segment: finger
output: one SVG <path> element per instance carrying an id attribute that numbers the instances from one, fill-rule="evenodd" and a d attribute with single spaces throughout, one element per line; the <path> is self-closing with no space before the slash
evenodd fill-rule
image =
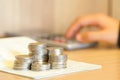
<path id="1" fill-rule="evenodd" d="M 96 26 L 100 27 L 100 24 L 98 23 L 100 23 L 97 15 L 87 15 L 89 16 L 85 16 L 78 19 L 74 22 L 73 23 L 68 29 L 66 33 L 66 37 L 69 38 L 73 37 L 77 32 L 78 34 L 78 30 L 79 31 L 81 27 L 92 25 L 92 26 Z"/>
<path id="2" fill-rule="evenodd" d="M 76 35 L 76 37 L 77 41 L 84 42 L 96 42 L 103 41 L 102 38 L 103 40 L 102 36 L 103 38 L 103 32 L 101 31 L 92 31 L 90 32 L 80 33 Z"/>

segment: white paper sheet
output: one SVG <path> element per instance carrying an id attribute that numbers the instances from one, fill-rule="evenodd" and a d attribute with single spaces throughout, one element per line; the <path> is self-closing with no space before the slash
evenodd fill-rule
<path id="1" fill-rule="evenodd" d="M 50 77 L 58 75 L 71 73 L 73 72 L 77 72 L 91 70 L 97 69 L 101 68 L 101 65 L 97 65 L 81 62 L 79 62 L 68 60 L 67 64 L 67 68 L 65 69 L 54 70 L 42 71 L 38 72 L 30 71 L 22 71 L 14 70 L 12 69 L 14 60 L 15 60 L 15 55 L 22 54 L 27 54 L 29 53 L 28 48 L 28 44 L 33 42 L 37 42 L 27 37 L 15 37 L 13 38 L 0 39 L 0 71 L 8 72 L 9 73 L 18 75 L 27 77 L 37 79 L 43 78 Z"/>

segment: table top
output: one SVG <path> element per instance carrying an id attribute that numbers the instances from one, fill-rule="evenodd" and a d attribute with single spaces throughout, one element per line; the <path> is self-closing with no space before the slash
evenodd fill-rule
<path id="1" fill-rule="evenodd" d="M 91 71 L 80 72 L 74 73 L 63 75 L 53 77 L 49 78 L 41 79 L 44 80 L 120 80 L 120 50 L 116 48 L 88 48 L 90 49 L 85 49 L 70 51 L 65 51 L 64 53 L 68 54 L 69 59 L 78 61 L 85 62 L 89 63 L 98 64 L 102 65 L 102 69 L 95 70 Z M 0 80 L 10 80 L 8 79 L 13 80 L 32 80 L 29 78 L 23 77 L 7 73 L 1 72 L 0 73 Z"/>

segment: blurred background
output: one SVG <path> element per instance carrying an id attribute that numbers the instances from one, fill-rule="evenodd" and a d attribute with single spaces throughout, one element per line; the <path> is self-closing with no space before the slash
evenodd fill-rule
<path id="1" fill-rule="evenodd" d="M 43 32 L 62 33 L 64 33 L 71 23 L 72 22 L 79 16 L 87 14 L 98 13 L 102 13 L 107 14 L 113 17 L 120 19 L 120 11 L 119 6 L 120 0 L 0 0 L 0 33 L 4 33 L 8 32 L 9 33 L 15 33 L 26 34 Z"/>

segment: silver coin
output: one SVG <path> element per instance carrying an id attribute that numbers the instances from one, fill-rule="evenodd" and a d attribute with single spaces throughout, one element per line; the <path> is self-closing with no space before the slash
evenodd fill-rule
<path id="1" fill-rule="evenodd" d="M 48 63 L 42 63 L 42 64 L 38 62 L 34 62 L 33 64 L 32 62 L 31 70 L 35 71 L 39 71 L 48 70 L 50 69 L 50 64 Z"/>
<path id="2" fill-rule="evenodd" d="M 40 50 L 38 49 L 46 48 L 47 44 L 46 46 L 46 43 L 38 42 L 34 43 L 30 43 L 28 47 L 30 51 L 33 50 Z"/>
<path id="3" fill-rule="evenodd" d="M 14 68 L 21 69 L 29 69 L 30 68 L 30 64 L 14 64 Z"/>
<path id="4" fill-rule="evenodd" d="M 14 66 L 13 70 L 14 68 L 23 69 L 30 69 L 30 65 L 29 67 L 24 67 L 18 66 Z"/>
<path id="5" fill-rule="evenodd" d="M 30 69 L 26 68 L 17 67 L 12 68 L 15 70 L 28 70 Z"/>
<path id="6" fill-rule="evenodd" d="M 48 53 L 46 49 L 44 52 L 38 51 L 29 53 L 29 56 L 39 55 L 43 56 L 41 55 L 48 55 Z"/>
<path id="7" fill-rule="evenodd" d="M 66 64 L 51 64 L 53 67 L 58 66 L 66 66 Z"/>
<path id="8" fill-rule="evenodd" d="M 40 64 L 47 64 L 47 62 L 44 62 L 34 61 L 31 63 L 35 65 Z"/>
<path id="9" fill-rule="evenodd" d="M 37 50 L 35 49 L 30 51 L 32 52 L 30 53 L 35 54 L 39 54 L 43 55 L 48 54 L 48 50 L 46 49 L 39 49 Z"/>
<path id="10" fill-rule="evenodd" d="M 66 68 L 68 66 L 65 64 L 51 64 L 52 69 L 55 68 Z"/>
<path id="11" fill-rule="evenodd" d="M 49 58 L 48 56 L 40 56 L 34 55 L 32 60 L 35 61 L 43 61 L 48 62 Z"/>
<path id="12" fill-rule="evenodd" d="M 32 66 L 44 66 L 45 64 L 45 66 L 50 64 L 46 62 L 44 62 L 34 61 L 32 64 Z"/>
<path id="13" fill-rule="evenodd" d="M 32 56 L 36 56 L 47 57 L 45 56 L 49 57 L 48 54 L 41 53 L 43 54 L 35 54 Z"/>
<path id="14" fill-rule="evenodd" d="M 63 54 L 63 48 L 59 47 L 55 47 L 57 48 L 54 48 L 54 51 L 56 55 L 60 55 Z"/>
<path id="15" fill-rule="evenodd" d="M 18 59 L 14 61 L 14 63 L 19 64 L 24 63 L 28 63 L 28 64 L 32 62 L 32 59 L 28 60 L 18 60 Z"/>
<path id="16" fill-rule="evenodd" d="M 34 55 L 33 54 L 32 59 L 35 58 L 41 58 L 39 59 L 44 58 L 49 58 L 49 56 L 47 55 Z"/>
<path id="17" fill-rule="evenodd" d="M 62 62 L 67 61 L 67 55 L 63 54 L 64 55 L 54 56 L 49 56 L 49 61 L 52 62 Z"/>
<path id="18" fill-rule="evenodd" d="M 19 55 L 15 56 L 16 59 L 23 60 L 28 60 L 29 58 L 29 61 L 32 57 L 28 55 Z"/>
<path id="19" fill-rule="evenodd" d="M 67 68 L 67 66 L 52 66 L 52 69 L 62 69 Z"/>
<path id="20" fill-rule="evenodd" d="M 23 67 L 29 67 L 31 65 L 29 64 L 23 63 L 25 64 L 14 64 L 14 66 Z"/>
<path id="21" fill-rule="evenodd" d="M 25 64 L 21 63 L 23 64 L 16 64 L 16 63 L 13 65 L 18 66 L 29 66 L 31 64 L 29 64 L 23 63 Z"/>
<path id="22" fill-rule="evenodd" d="M 40 60 L 36 59 L 32 61 L 38 61 L 42 63 L 47 62 L 49 61 L 44 59 Z"/>
<path id="23" fill-rule="evenodd" d="M 18 64 L 20 65 L 14 65 L 14 68 L 24 68 L 28 69 L 32 66 L 28 65 L 22 65 Z"/>
<path id="24" fill-rule="evenodd" d="M 32 61 L 32 57 L 28 55 L 19 55 L 15 56 L 16 58 L 16 60 L 14 62 L 14 68 L 12 69 L 19 70 L 28 70 L 30 67 L 30 65 Z"/>
<path id="25" fill-rule="evenodd" d="M 59 47 L 51 47 L 47 48 L 49 52 L 49 55 L 59 55 L 63 54 L 63 48 Z"/>
<path id="26" fill-rule="evenodd" d="M 60 65 L 58 64 L 62 65 L 66 65 L 68 63 L 66 62 L 53 62 L 50 64 L 56 65 Z"/>

